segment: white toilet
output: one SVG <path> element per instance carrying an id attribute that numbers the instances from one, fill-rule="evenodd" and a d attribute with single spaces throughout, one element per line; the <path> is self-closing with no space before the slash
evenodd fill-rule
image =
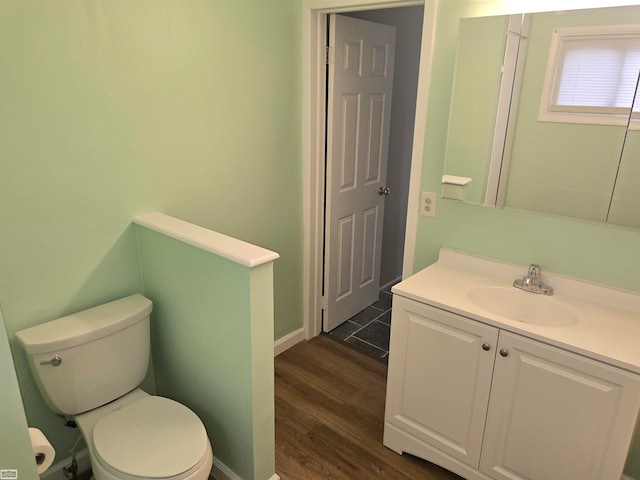
<path id="1" fill-rule="evenodd" d="M 213 460 L 213 453 L 203 424 L 193 412 L 183 405 L 167 398 L 149 395 L 138 387 L 146 375 L 149 358 L 151 300 L 137 294 L 16 332 L 17 340 L 25 351 L 40 392 L 50 408 L 58 414 L 73 416 L 83 435 L 88 448 L 95 480 L 134 480 L 153 479 L 176 480 L 205 480 L 210 476 Z"/>

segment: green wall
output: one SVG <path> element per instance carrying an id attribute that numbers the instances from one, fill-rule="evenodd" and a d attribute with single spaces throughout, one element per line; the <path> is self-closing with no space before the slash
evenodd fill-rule
<path id="1" fill-rule="evenodd" d="M 252 269 L 143 227 L 136 227 L 145 295 L 155 303 L 151 318 L 152 346 L 158 394 L 177 400 L 196 412 L 205 425 L 216 457 L 243 479 L 267 480 L 275 473 L 274 426 L 273 348 L 273 262 Z"/>
<path id="2" fill-rule="evenodd" d="M 640 232 L 594 223 L 540 214 L 485 208 L 449 200 L 439 199 L 436 218 L 418 217 L 417 236 L 414 268 L 418 270 L 434 262 L 437 258 L 439 248 L 444 246 L 523 265 L 536 262 L 546 269 L 563 274 L 640 292 Z M 499 0 L 445 0 L 439 2 L 435 48 L 432 70 L 421 186 L 422 191 L 439 191 L 444 158 L 449 108 L 455 54 L 458 19 L 462 17 L 516 13 L 505 9 Z M 640 479 L 640 435 L 636 435 L 635 445 L 630 453 L 626 473 Z M 567 1 L 562 5 L 558 1 L 557 8 L 567 8 Z"/>
<path id="3" fill-rule="evenodd" d="M 12 362 L 10 349 L 6 331 L 2 317 L 2 312 L 0 312 L 0 364 L 3 368 L 0 368 L 0 405 L 0 422 L 4 434 L 0 438 L 0 469 L 6 469 L 17 470 L 17 479 L 28 480 L 34 480 L 38 478 L 35 461 L 31 451 L 31 446 L 27 423 L 22 403 L 16 375 Z"/>
<path id="4" fill-rule="evenodd" d="M 472 182 L 463 188 L 465 201 L 480 204 L 485 201 L 486 180 L 491 159 L 493 136 L 506 40 L 509 23 L 507 16 L 491 16 L 479 18 L 464 18 L 460 20 L 457 40 L 456 55 L 451 100 L 447 141 L 446 145 L 444 174 L 471 178 Z"/>
<path id="5" fill-rule="evenodd" d="M 640 229 L 640 196 L 640 161 L 638 161 L 640 153 L 640 131 L 634 130 L 629 130 L 627 134 L 621 159 L 620 169 L 614 192 L 613 199 L 608 219 L 609 223 Z"/>
<path id="6" fill-rule="evenodd" d="M 157 210 L 276 251 L 282 256 L 274 266 L 276 338 L 302 326 L 301 57 L 301 6 L 299 0 L 3 0 L 0 4 L 0 300 L 10 341 L 14 331 L 141 290 L 132 216 Z M 40 427 L 64 458 L 76 437 L 44 404 L 35 387 L 22 352 L 12 343 L 13 356 L 29 424 Z"/>

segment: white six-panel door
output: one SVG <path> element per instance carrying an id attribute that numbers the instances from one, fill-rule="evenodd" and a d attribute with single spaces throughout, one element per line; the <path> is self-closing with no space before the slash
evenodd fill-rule
<path id="1" fill-rule="evenodd" d="M 327 163 L 324 295 L 326 300 L 322 330 L 329 331 L 376 301 L 378 297 L 386 178 L 395 46 L 395 28 L 334 14 L 330 16 L 327 120 Z"/>

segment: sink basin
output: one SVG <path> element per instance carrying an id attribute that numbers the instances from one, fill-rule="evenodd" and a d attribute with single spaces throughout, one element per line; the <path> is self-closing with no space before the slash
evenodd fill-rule
<path id="1" fill-rule="evenodd" d="M 491 313 L 522 322 L 533 324 L 549 326 L 568 326 L 574 324 L 577 320 L 576 315 L 570 310 L 559 303 L 551 296 L 539 295 L 527 292 L 511 287 L 481 287 L 470 290 L 467 294 L 468 299 L 477 306 Z"/>

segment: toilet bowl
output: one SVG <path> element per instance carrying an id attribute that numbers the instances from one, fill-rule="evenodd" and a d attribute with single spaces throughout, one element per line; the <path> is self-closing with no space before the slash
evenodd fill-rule
<path id="1" fill-rule="evenodd" d="M 206 480 L 211 473 L 213 453 L 204 425 L 195 413 L 185 406 L 165 397 L 150 395 L 139 388 L 147 372 L 150 349 L 150 323 L 151 301 L 140 294 L 128 297 L 16 332 L 16 339 L 25 352 L 38 389 L 48 406 L 56 413 L 74 418 L 86 442 L 95 480 Z"/>
<path id="2" fill-rule="evenodd" d="M 95 478 L 99 480 L 134 480 L 147 479 L 184 480 L 206 480 L 211 472 L 213 453 L 202 422 L 192 411 L 179 403 L 163 397 L 151 396 L 139 388 L 106 405 L 74 417 L 86 441 Z"/>

